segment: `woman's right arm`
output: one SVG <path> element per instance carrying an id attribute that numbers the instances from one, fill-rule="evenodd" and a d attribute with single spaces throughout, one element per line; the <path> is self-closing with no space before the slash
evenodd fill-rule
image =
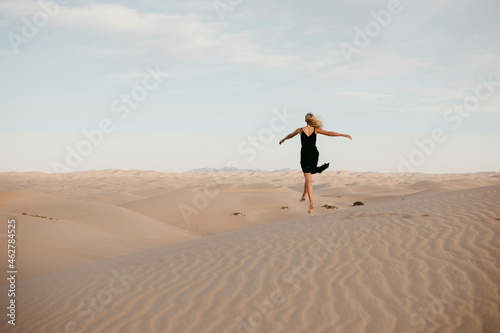
<path id="1" fill-rule="evenodd" d="M 289 134 L 283 139 L 279 142 L 280 145 L 285 141 L 289 139 L 294 137 L 295 136 L 300 133 L 300 129 L 302 128 L 299 128 L 297 129 L 293 132 Z"/>

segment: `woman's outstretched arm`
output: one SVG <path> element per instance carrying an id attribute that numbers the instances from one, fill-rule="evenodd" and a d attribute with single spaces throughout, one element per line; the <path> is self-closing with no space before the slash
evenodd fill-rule
<path id="1" fill-rule="evenodd" d="M 342 134 L 334 132 L 322 130 L 323 129 L 318 129 L 317 132 L 324 135 L 331 136 L 339 136 L 348 138 L 352 140 L 351 136 L 347 134 Z"/>
<path id="2" fill-rule="evenodd" d="M 289 134 L 283 139 L 279 142 L 280 145 L 285 141 L 289 139 L 294 137 L 295 136 L 300 133 L 300 128 L 297 129 L 293 132 Z"/>

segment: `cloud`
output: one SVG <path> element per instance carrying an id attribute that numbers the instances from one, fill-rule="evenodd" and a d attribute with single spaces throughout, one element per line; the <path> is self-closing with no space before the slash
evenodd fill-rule
<path id="1" fill-rule="evenodd" d="M 480 49 L 470 55 L 468 60 L 464 67 L 479 74 L 491 74 L 499 78 L 500 74 L 500 54 L 484 49 Z"/>
<path id="2" fill-rule="evenodd" d="M 254 36 L 251 32 L 227 33 L 227 24 L 220 22 L 214 22 L 206 21 L 204 17 L 196 14 L 168 14 L 142 13 L 137 10 L 117 4 L 101 4 L 97 3 L 81 7 L 73 7 L 60 6 L 59 11 L 50 21 L 50 26 L 61 31 L 72 30 L 86 35 L 93 34 L 97 40 L 104 39 L 113 45 L 112 41 L 118 41 L 122 55 L 124 46 L 126 50 L 143 54 L 161 54 L 181 60 L 202 62 L 220 59 L 235 64 L 265 68 L 281 68 L 291 66 L 299 57 L 279 53 L 263 48 L 254 41 Z M 4 2 L 0 7 L 0 11 L 16 16 L 30 16 L 41 8 L 34 2 L 19 1 Z M 112 47 L 108 45 L 108 50 L 100 55 L 109 54 L 113 56 Z"/>
<path id="3" fill-rule="evenodd" d="M 323 82 L 335 80 L 338 81 L 360 81 L 383 78 L 387 78 L 412 74 L 431 68 L 432 60 L 403 54 L 395 47 L 387 48 L 369 48 L 361 50 L 357 58 L 353 59 L 352 63 L 348 63 L 339 52 L 334 53 L 330 59 L 322 59 L 313 63 L 306 64 L 300 68 L 304 75 L 314 80 Z"/>
<path id="4" fill-rule="evenodd" d="M 273 92 L 292 93 L 300 93 L 304 90 L 302 88 L 296 87 L 278 87 L 280 88 L 275 88 L 269 89 L 266 91 Z"/>
<path id="5" fill-rule="evenodd" d="M 351 91 L 340 92 L 338 91 L 333 94 L 333 98 L 339 99 L 343 101 L 358 101 L 364 103 L 372 103 L 387 102 L 392 100 L 396 96 L 391 94 L 370 93 Z"/>
<path id="6" fill-rule="evenodd" d="M 0 13 L 6 14 L 12 16 L 32 16 L 33 14 L 41 9 L 38 3 L 33 1 L 20 0 L 15 1 L 9 1 L 0 3 Z"/>
<path id="7" fill-rule="evenodd" d="M 413 100 L 420 102 L 435 102 L 433 103 L 451 101 L 463 99 L 474 88 L 467 89 L 469 82 L 462 82 L 457 89 L 453 90 L 447 90 L 440 88 L 430 88 L 414 86 L 400 88 L 401 93 L 409 97 Z"/>

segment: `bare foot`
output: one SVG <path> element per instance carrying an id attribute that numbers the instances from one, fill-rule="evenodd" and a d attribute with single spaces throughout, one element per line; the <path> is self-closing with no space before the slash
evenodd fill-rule
<path id="1" fill-rule="evenodd" d="M 298 201 L 303 202 L 306 200 L 306 197 L 304 196 Z"/>
<path id="2" fill-rule="evenodd" d="M 311 213 L 312 211 L 315 207 L 312 203 L 309 208 L 308 213 Z"/>

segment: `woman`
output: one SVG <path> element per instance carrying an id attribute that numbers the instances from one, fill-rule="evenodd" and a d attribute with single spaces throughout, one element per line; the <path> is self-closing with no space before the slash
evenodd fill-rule
<path id="1" fill-rule="evenodd" d="M 294 137 L 295 136 L 300 133 L 301 135 L 301 156 L 300 163 L 305 179 L 304 191 L 301 200 L 299 201 L 304 202 L 306 198 L 306 193 L 308 196 L 310 205 L 308 212 L 310 214 L 315 207 L 313 201 L 312 174 L 320 173 L 329 167 L 329 163 L 326 163 L 321 166 L 317 166 L 319 155 L 316 145 L 316 137 L 318 133 L 329 136 L 340 136 L 352 139 L 350 135 L 326 131 L 322 129 L 323 123 L 319 118 L 311 113 L 305 115 L 306 127 L 296 129 L 294 132 L 289 134 L 279 142 L 280 146 L 284 141 Z"/>

